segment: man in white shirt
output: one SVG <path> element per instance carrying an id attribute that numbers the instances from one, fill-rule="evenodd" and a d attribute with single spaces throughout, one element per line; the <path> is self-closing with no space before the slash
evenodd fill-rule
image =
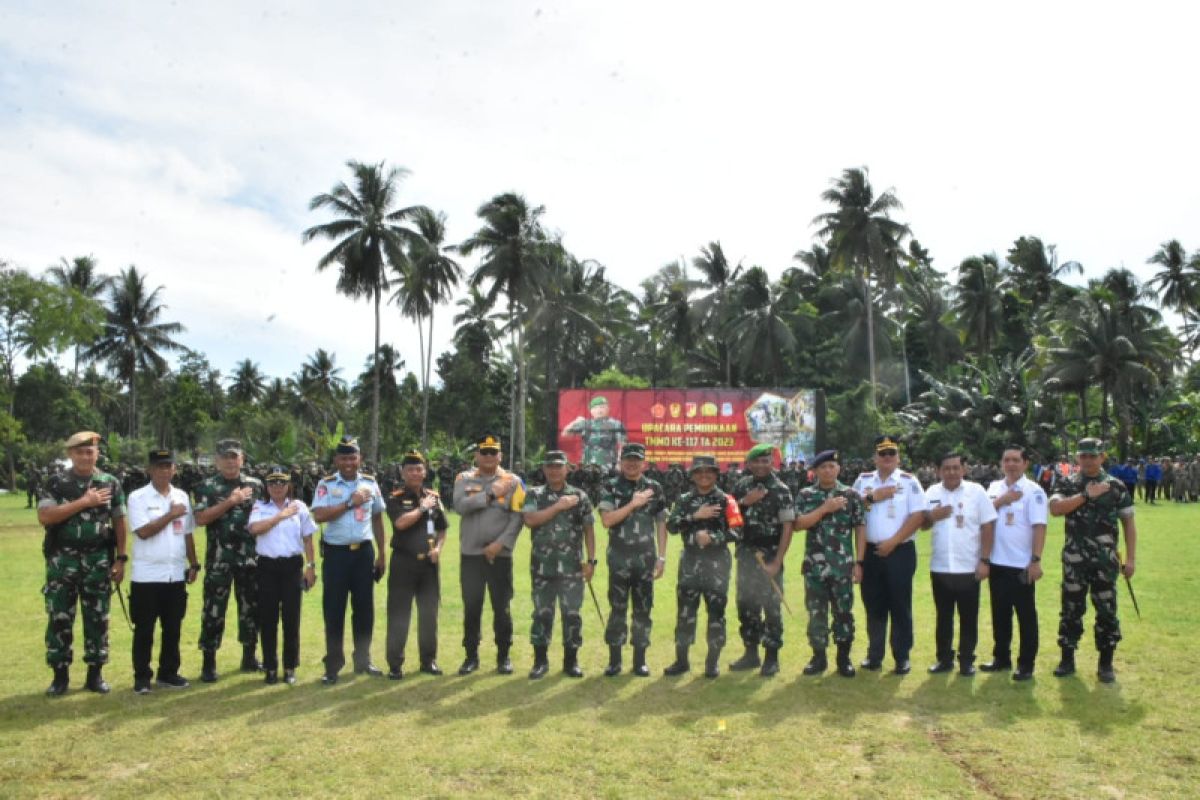
<path id="1" fill-rule="evenodd" d="M 978 616 L 980 596 L 980 582 L 988 577 L 988 559 L 992 550 L 996 512 L 984 489 L 979 484 L 963 480 L 964 467 L 960 453 L 946 453 L 939 461 L 940 482 L 929 487 L 926 494 L 930 509 L 928 523 L 932 530 L 930 565 L 932 591 L 936 612 L 936 663 L 929 668 L 930 673 L 944 673 L 953 670 L 955 653 L 953 648 L 954 618 L 956 609 L 959 619 L 959 640 L 958 657 L 960 674 L 967 677 L 975 675 L 974 659 L 978 635 Z"/>
<path id="2" fill-rule="evenodd" d="M 194 519 L 188 494 L 170 484 L 176 469 L 173 453 L 166 449 L 150 450 L 148 471 L 151 483 L 131 493 L 128 499 L 128 514 L 133 536 L 130 600 L 132 621 L 134 626 L 133 649 L 134 691 L 139 694 L 150 693 L 153 673 L 150 664 L 156 623 L 162 627 L 157 680 L 158 687 L 185 688 L 190 682 L 179 674 L 180 661 L 179 642 L 181 626 L 187 603 L 186 584 L 194 581 L 200 570 L 193 542 Z"/>
<path id="3" fill-rule="evenodd" d="M 867 613 L 868 653 L 861 667 L 875 672 L 881 668 L 890 619 L 891 625 L 890 643 L 895 663 L 895 674 L 904 675 L 912 671 L 909 657 L 913 641 L 912 614 L 912 582 L 916 567 L 916 548 L 911 538 L 925 521 L 928 504 L 919 483 L 913 475 L 899 470 L 899 443 L 896 437 L 884 435 L 875 439 L 875 471 L 863 473 L 855 482 L 853 489 L 863 496 L 866 509 L 867 554 L 862 567 L 863 577 L 860 590 Z"/>

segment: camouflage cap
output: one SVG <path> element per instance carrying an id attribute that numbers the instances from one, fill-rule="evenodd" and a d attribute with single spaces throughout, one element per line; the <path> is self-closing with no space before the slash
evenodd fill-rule
<path id="1" fill-rule="evenodd" d="M 689 474 L 693 474 L 699 470 L 708 469 L 719 473 L 719 466 L 715 456 L 707 455 L 698 455 L 693 458 L 692 464 L 689 470 Z"/>
<path id="2" fill-rule="evenodd" d="M 244 452 L 241 441 L 236 439 L 222 439 L 217 442 L 216 447 L 216 452 L 218 456 L 242 455 Z"/>
<path id="3" fill-rule="evenodd" d="M 775 446 L 768 443 L 760 443 L 751 448 L 747 453 L 746 460 L 754 460 L 763 457 L 773 457 L 775 452 Z"/>
<path id="4" fill-rule="evenodd" d="M 101 438 L 98 433 L 91 431 L 82 431 L 74 434 L 67 439 L 65 446 L 67 450 L 82 446 L 95 446 L 99 444 Z"/>
<path id="5" fill-rule="evenodd" d="M 568 462 L 566 455 L 562 450 L 552 450 L 551 451 L 547 451 L 542 460 L 542 465 L 566 465 Z"/>
<path id="6" fill-rule="evenodd" d="M 1103 443 L 1100 439 L 1092 437 L 1088 437 L 1079 440 L 1077 443 L 1077 454 L 1086 455 L 1103 455 L 1105 451 Z"/>
<path id="7" fill-rule="evenodd" d="M 646 450 L 644 445 L 639 443 L 630 442 L 625 444 L 622 448 L 620 457 L 623 459 L 635 459 L 644 460 L 646 457 Z"/>

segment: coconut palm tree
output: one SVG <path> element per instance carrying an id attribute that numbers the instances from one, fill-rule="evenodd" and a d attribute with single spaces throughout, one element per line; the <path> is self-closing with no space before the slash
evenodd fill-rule
<path id="1" fill-rule="evenodd" d="M 997 258 L 993 253 L 980 257 L 970 257 L 961 262 L 953 309 L 965 334 L 965 345 L 977 355 L 983 357 L 990 356 L 1001 329 L 1004 311 L 1002 301 L 1004 277 Z"/>
<path id="2" fill-rule="evenodd" d="M 699 274 L 699 286 L 709 292 L 692 302 L 692 310 L 698 329 L 715 334 L 727 326 L 732 312 L 729 296 L 731 288 L 741 274 L 742 265 L 731 268 L 720 242 L 714 241 L 701 248 L 700 255 L 692 259 L 692 264 Z M 715 339 L 726 386 L 733 386 L 733 362 L 723 336 L 716 335 Z"/>
<path id="3" fill-rule="evenodd" d="M 1200 253 L 1188 260 L 1182 244 L 1174 239 L 1164 243 L 1146 262 L 1163 268 L 1147 282 L 1147 288 L 1156 293 L 1160 306 L 1175 310 L 1184 317 L 1183 335 L 1185 340 L 1191 340 L 1190 316 L 1200 309 Z"/>
<path id="4" fill-rule="evenodd" d="M 336 356 L 319 347 L 302 366 L 295 380 L 301 404 L 305 417 L 313 423 L 322 425 L 326 431 L 332 430 L 346 397 L 347 391 L 345 380 L 340 377 L 341 368 L 336 365 Z"/>
<path id="5" fill-rule="evenodd" d="M 230 400 L 234 403 L 257 403 L 265 397 L 267 387 L 266 379 L 259 370 L 258 364 L 246 358 L 236 364 L 228 394 Z"/>
<path id="6" fill-rule="evenodd" d="M 97 271 L 97 261 L 93 255 L 76 257 L 69 261 L 64 257 L 60 258 L 60 263 L 49 268 L 46 273 L 52 284 L 64 290 L 73 290 L 83 297 L 97 301 L 112 284 L 113 280 L 112 276 L 100 275 Z M 74 347 L 73 377 L 77 383 L 79 379 L 79 364 L 82 344 L 77 343 Z"/>
<path id="7" fill-rule="evenodd" d="M 799 321 L 803 318 L 810 320 L 816 316 L 816 309 L 802 302 L 798 294 L 785 283 L 773 287 L 764 268 L 756 266 L 744 272 L 734 286 L 731 294 L 735 311 L 722 335 L 728 340 L 731 357 L 743 366 L 743 375 L 777 376 L 785 371 L 788 356 L 795 352 L 798 344 L 796 329 Z"/>

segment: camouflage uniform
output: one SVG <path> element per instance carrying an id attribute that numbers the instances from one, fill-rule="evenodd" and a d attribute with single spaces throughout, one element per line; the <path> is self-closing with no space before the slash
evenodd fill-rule
<path id="1" fill-rule="evenodd" d="M 687 481 L 686 477 L 681 467 L 677 464 L 672 464 L 665 475 L 663 485 L 667 503 L 673 506 L 682 494 Z"/>
<path id="2" fill-rule="evenodd" d="M 1065 649 L 1076 649 L 1083 632 L 1083 621 L 1089 589 L 1095 610 L 1094 636 L 1097 650 L 1113 649 L 1122 638 L 1117 613 L 1117 583 L 1120 567 L 1118 552 L 1118 517 L 1133 515 L 1133 500 L 1122 482 L 1103 472 L 1091 479 L 1080 472 L 1063 480 L 1052 499 L 1064 499 L 1083 493 L 1090 482 L 1107 482 L 1110 486 L 1109 491 L 1095 499 L 1090 499 L 1065 517 L 1065 541 L 1062 553 L 1063 580 L 1058 644 Z"/>
<path id="3" fill-rule="evenodd" d="M 865 524 L 864 506 L 860 495 L 838 481 L 833 488 L 826 490 L 816 484 L 801 490 L 796 502 L 796 517 L 814 512 L 831 496 L 844 496 L 848 502 L 843 510 L 826 515 L 814 526 L 807 530 L 804 559 L 801 568 L 805 578 L 805 603 L 809 618 L 807 633 L 810 645 L 815 651 L 827 648 L 829 630 L 828 615 L 831 608 L 833 640 L 837 643 L 851 643 L 854 637 L 854 619 L 853 570 L 856 559 L 855 528 Z"/>
<path id="4" fill-rule="evenodd" d="M 649 489 L 655 493 L 650 502 L 633 512 L 623 521 L 609 530 L 609 539 L 606 554 L 609 580 L 608 595 L 611 610 L 605 633 L 605 643 L 611 647 L 622 647 L 626 642 L 630 601 L 632 597 L 632 643 L 634 647 L 646 648 L 650 645 L 651 618 L 654 590 L 654 574 L 657 564 L 656 536 L 658 523 L 665 522 L 667 515 L 665 495 L 661 484 L 642 475 L 635 484 L 622 476 L 610 479 L 605 485 L 598 507 L 602 511 L 614 511 L 629 504 L 635 493 Z"/>
<path id="5" fill-rule="evenodd" d="M 46 479 L 41 491 L 38 507 L 51 507 L 76 501 L 92 487 L 99 489 L 108 488 L 113 492 L 108 505 L 95 507 L 79 512 L 59 524 L 47 527 L 43 548 L 46 564 L 46 580 L 43 590 L 48 618 L 45 638 L 47 664 L 53 668 L 67 667 L 73 660 L 73 630 L 77 601 L 83 613 L 84 662 L 98 667 L 107 663 L 113 537 L 111 529 L 113 519 L 126 516 L 125 495 L 115 476 L 96 470 L 88 479 L 80 478 L 70 469 Z"/>
<path id="6" fill-rule="evenodd" d="M 771 584 L 771 580 L 758 561 L 757 555 L 761 554 L 765 562 L 773 562 L 779 551 L 782 524 L 795 520 L 792 492 L 773 472 L 761 481 L 749 473 L 737 481 L 732 494 L 739 503 L 744 521 L 741 538 L 736 547 L 737 573 L 737 605 L 741 639 L 748 649 L 761 643 L 765 648 L 779 650 L 783 645 L 783 625 L 780 600 Z M 750 491 L 762 487 L 769 493 L 757 502 L 748 506 L 741 503 Z M 784 570 L 782 566 L 774 579 L 782 590 L 784 583 Z"/>
<path id="7" fill-rule="evenodd" d="M 623 423 L 610 417 L 602 417 L 598 419 L 589 419 L 567 426 L 564 432 L 580 435 L 583 444 L 582 459 L 583 464 L 597 464 L 607 466 L 616 463 L 620 444 L 627 436 Z"/>
<path id="8" fill-rule="evenodd" d="M 725 512 L 732 499 L 715 486 L 709 493 L 701 495 L 694 491 L 683 494 L 673 508 L 667 520 L 668 532 L 680 534 L 684 544 L 677 579 L 677 613 L 675 639 L 676 647 L 689 647 L 694 641 L 700 599 L 704 600 L 708 615 L 707 642 L 710 650 L 719 650 L 724 647 L 726 636 L 725 612 L 732 559 L 726 545 L 739 539 L 737 530 L 729 527 Z M 720 513 L 712 519 L 695 521 L 691 516 L 703 505 L 719 505 Z M 695 543 L 695 535 L 702 530 L 708 531 L 714 541 L 702 548 Z"/>
<path id="9" fill-rule="evenodd" d="M 197 514 L 222 502 L 236 489 L 247 485 L 254 490 L 253 497 L 244 504 L 234 507 L 206 526 L 206 554 L 204 570 L 203 608 L 199 646 L 202 651 L 215 652 L 221 646 L 225 625 L 226 612 L 231 586 L 235 591 L 238 610 L 238 640 L 245 647 L 255 646 L 257 639 L 257 604 L 256 553 L 254 538 L 245 528 L 254 502 L 266 498 L 262 482 L 257 478 L 243 474 L 229 481 L 219 473 L 207 479 L 196 489 L 194 510 Z"/>
<path id="10" fill-rule="evenodd" d="M 548 522 L 531 530 L 531 566 L 533 609 L 530 642 L 534 647 L 547 647 L 551 643 L 556 606 L 561 607 L 564 647 L 578 649 L 582 643 L 582 609 L 584 589 L 582 567 L 584 530 L 592 525 L 592 505 L 586 494 L 566 483 L 561 490 L 556 491 L 547 486 L 537 486 L 528 491 L 522 511 L 528 513 L 544 510 L 555 504 L 563 496 L 576 495 L 580 500 L 575 507 L 559 513 Z"/>

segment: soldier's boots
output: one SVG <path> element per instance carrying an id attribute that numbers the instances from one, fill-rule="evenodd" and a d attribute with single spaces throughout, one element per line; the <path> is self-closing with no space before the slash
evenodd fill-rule
<path id="1" fill-rule="evenodd" d="M 721 649 L 716 647 L 710 647 L 707 653 L 705 664 L 704 677 L 708 679 L 715 679 L 720 675 L 719 662 Z"/>
<path id="2" fill-rule="evenodd" d="M 262 669 L 262 665 L 257 659 L 255 653 L 256 648 L 254 644 L 243 645 L 243 655 L 240 667 L 240 671 L 246 673 L 251 673 L 256 672 Z"/>
<path id="3" fill-rule="evenodd" d="M 535 657 L 533 666 L 528 676 L 530 680 L 537 680 L 542 678 L 547 674 L 549 669 L 548 656 L 548 648 L 545 646 L 534 646 Z"/>
<path id="4" fill-rule="evenodd" d="M 205 683 L 213 683 L 217 681 L 218 675 L 216 668 L 216 655 L 215 651 L 204 650 L 203 653 L 203 660 L 200 680 Z"/>
<path id="5" fill-rule="evenodd" d="M 1101 648 L 1098 663 L 1097 676 L 1101 683 L 1111 683 L 1115 682 L 1116 678 L 1115 670 L 1113 664 L 1114 648 Z"/>
<path id="6" fill-rule="evenodd" d="M 513 673 L 513 665 L 509 655 L 509 647 L 503 647 L 498 650 L 497 659 L 497 673 L 504 675 L 509 675 Z"/>
<path id="7" fill-rule="evenodd" d="M 458 671 L 458 675 L 463 676 L 468 675 L 476 671 L 480 667 L 477 649 L 467 649 L 465 658 Z"/>
<path id="8" fill-rule="evenodd" d="M 802 674 L 808 676 L 814 676 L 824 673 L 828 667 L 826 650 L 823 648 L 814 648 L 812 657 L 803 669 Z"/>
<path id="9" fill-rule="evenodd" d="M 753 669 L 759 668 L 761 665 L 757 644 L 746 644 L 744 653 L 740 658 L 729 665 L 730 671 L 747 671 Z"/>
<path id="10" fill-rule="evenodd" d="M 650 677 L 650 672 L 646 662 L 646 648 L 635 646 L 633 650 L 633 656 L 632 675 L 639 677 Z"/>
<path id="11" fill-rule="evenodd" d="M 102 677 L 102 665 L 89 665 L 85 684 L 85 688 L 90 691 L 101 694 L 106 694 L 110 692 L 111 687 Z"/>
<path id="12" fill-rule="evenodd" d="M 850 656 L 851 642 L 837 642 L 837 648 L 836 665 L 838 674 L 843 677 L 850 678 L 855 677 L 856 673 Z"/>
<path id="13" fill-rule="evenodd" d="M 577 648 L 569 647 L 564 647 L 563 673 L 569 677 L 574 678 L 583 678 L 584 674 L 578 663 L 577 654 Z"/>
<path id="14" fill-rule="evenodd" d="M 1073 648 L 1064 648 L 1062 650 L 1062 656 L 1059 664 L 1053 672 L 1055 677 L 1064 677 L 1074 675 L 1076 671 L 1075 660 L 1075 653 Z"/>
<path id="15" fill-rule="evenodd" d="M 676 646 L 676 661 L 664 669 L 664 675 L 669 676 L 676 676 L 684 674 L 690 670 L 690 665 L 688 657 L 688 646 Z"/>
<path id="16" fill-rule="evenodd" d="M 603 674 L 607 677 L 613 677 L 619 675 L 622 670 L 622 648 L 619 646 L 609 646 L 610 656 L 610 661 Z"/>
<path id="17" fill-rule="evenodd" d="M 51 683 L 45 692 L 49 696 L 60 696 L 66 694 L 69 686 L 69 666 L 60 666 L 53 669 L 54 676 Z"/>
<path id="18" fill-rule="evenodd" d="M 778 648 L 768 647 L 765 650 L 765 657 L 760 672 L 761 677 L 772 677 L 779 672 L 778 652 Z"/>

